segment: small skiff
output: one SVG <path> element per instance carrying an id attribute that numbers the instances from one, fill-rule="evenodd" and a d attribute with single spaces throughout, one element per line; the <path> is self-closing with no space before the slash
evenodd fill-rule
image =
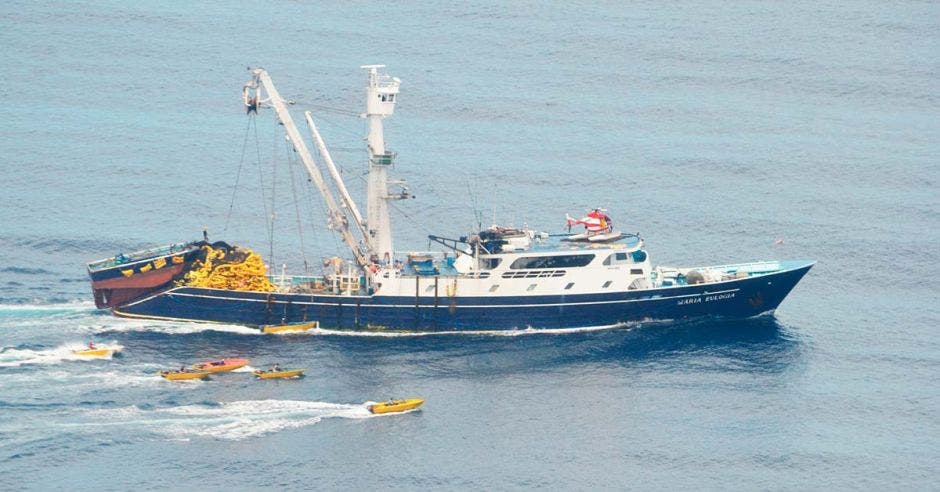
<path id="1" fill-rule="evenodd" d="M 198 371 L 202 371 L 212 373 L 231 371 L 243 367 L 249 363 L 248 359 L 234 358 L 230 358 L 226 359 L 223 359 L 208 361 L 202 363 L 194 364 L 192 367 Z"/>
<path id="2" fill-rule="evenodd" d="M 298 377 L 302 376 L 304 372 L 304 369 L 284 369 L 286 370 L 272 371 L 254 371 L 255 376 L 261 379 L 280 379 Z"/>
<path id="3" fill-rule="evenodd" d="M 378 414 L 402 412 L 414 409 L 420 406 L 424 403 L 423 399 L 412 398 L 414 399 L 389 400 L 385 402 L 373 404 L 368 407 L 369 411 L 374 414 Z"/>
<path id="4" fill-rule="evenodd" d="M 208 377 L 210 373 L 202 371 L 185 372 L 171 371 L 161 371 L 159 374 L 164 378 L 168 380 L 185 380 L 204 379 Z"/>
<path id="5" fill-rule="evenodd" d="M 261 327 L 261 333 L 292 333 L 310 330 L 320 327 L 320 321 L 312 321 L 308 323 L 301 323 L 293 325 L 266 325 Z"/>
<path id="6" fill-rule="evenodd" d="M 94 349 L 73 350 L 73 354 L 84 357 L 107 357 L 112 356 L 115 351 L 114 349 L 106 348 L 96 348 Z"/>

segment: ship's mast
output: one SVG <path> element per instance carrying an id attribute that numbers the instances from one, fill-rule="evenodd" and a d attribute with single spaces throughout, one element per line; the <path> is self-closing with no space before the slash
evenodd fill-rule
<path id="1" fill-rule="evenodd" d="M 367 225 L 374 253 L 383 261 L 389 262 L 393 255 L 392 236 L 388 200 L 406 198 L 410 196 L 405 192 L 394 194 L 389 193 L 388 169 L 392 166 L 396 154 L 387 150 L 385 146 L 382 120 L 393 114 L 400 86 L 400 80 L 377 72 L 385 65 L 365 65 L 360 68 L 368 70 L 369 78 L 367 89 L 367 100 L 365 117 L 369 120 L 368 146 L 370 155 L 367 200 Z"/>
<path id="2" fill-rule="evenodd" d="M 357 262 L 364 272 L 368 272 L 369 258 L 369 251 L 362 251 L 349 228 L 349 221 L 342 208 L 338 205 L 298 130 L 290 114 L 284 101 L 279 94 L 267 72 L 261 68 L 252 70 L 252 80 L 247 83 L 243 90 L 243 98 L 249 112 L 258 108 L 259 104 L 270 104 L 275 110 L 279 119 L 311 178 L 321 193 L 330 212 L 329 221 L 330 226 L 339 232 L 343 239 L 354 255 Z M 268 98 L 263 98 L 261 92 L 262 87 L 267 94 Z"/>

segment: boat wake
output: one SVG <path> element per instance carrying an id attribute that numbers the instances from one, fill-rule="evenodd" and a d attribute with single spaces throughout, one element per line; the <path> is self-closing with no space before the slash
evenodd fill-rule
<path id="1" fill-rule="evenodd" d="M 228 333 L 237 335 L 289 337 L 312 336 L 377 337 L 430 337 L 453 336 L 481 336 L 510 337 L 536 335 L 559 335 L 621 329 L 630 329 L 647 323 L 659 323 L 660 321 L 650 321 L 593 326 L 547 329 L 528 327 L 523 329 L 505 330 L 460 330 L 438 331 L 409 331 L 393 330 L 385 331 L 379 328 L 363 331 L 321 328 L 314 328 L 296 332 L 263 333 L 257 329 L 241 325 L 188 322 L 174 322 L 119 319 L 113 323 L 89 325 L 79 328 L 81 333 L 96 334 L 138 332 L 158 333 L 172 335 L 183 335 L 210 332 Z"/>
<path id="2" fill-rule="evenodd" d="M 113 357 L 110 353 L 104 356 L 86 356 L 76 355 L 73 351 L 88 348 L 80 343 L 67 343 L 54 348 L 37 350 L 27 349 L 20 349 L 13 347 L 3 347 L 0 351 L 0 367 L 18 367 L 23 365 L 36 364 L 46 365 L 74 361 L 91 361 L 105 359 L 109 360 Z M 97 344 L 100 349 L 110 349 L 117 352 L 124 348 L 116 342 Z"/>
<path id="3" fill-rule="evenodd" d="M 127 390 L 140 388 L 145 390 L 165 388 L 166 381 L 158 376 L 157 369 L 143 371 L 139 370 L 129 371 L 75 371 L 59 366 L 52 366 L 49 370 L 33 371 L 34 370 L 11 372 L 4 376 L 4 389 L 9 391 L 9 394 L 28 394 L 35 400 L 59 402 L 68 397 L 79 397 L 84 401 L 91 401 L 114 390 Z M 181 384 L 173 387 L 173 389 L 193 387 Z M 93 393 L 97 398 L 89 398 Z M 201 385 L 205 383 L 197 380 Z M 52 369 L 56 367 L 63 369 Z"/>
<path id="4" fill-rule="evenodd" d="M 17 317 L 34 316 L 47 316 L 53 314 L 87 313 L 98 311 L 93 302 L 76 300 L 71 302 L 53 303 L 2 304 L 0 304 L 0 316 L 13 316 Z"/>
<path id="5" fill-rule="evenodd" d="M 144 320 L 112 319 L 106 324 L 100 324 L 85 326 L 82 331 L 92 334 L 112 333 L 145 332 L 178 335 L 194 334 L 213 331 L 241 335 L 261 335 L 260 331 L 246 326 L 209 323 L 181 323 L 160 321 L 156 322 Z"/>
<path id="6" fill-rule="evenodd" d="M 610 330 L 635 328 L 645 323 L 621 323 L 609 325 L 548 329 L 528 327 L 524 329 L 504 330 L 463 330 L 441 331 L 361 331 L 335 330 L 320 328 L 311 329 L 300 333 L 291 333 L 277 334 L 284 336 L 306 335 L 321 336 L 375 337 L 425 337 L 448 336 L 484 336 L 509 337 L 539 335 L 560 335 Z"/>
<path id="7" fill-rule="evenodd" d="M 366 404 L 342 404 L 312 401 L 278 400 L 249 400 L 223 403 L 186 405 L 157 409 L 145 409 L 135 406 L 113 409 L 88 411 L 88 416 L 94 420 L 84 425 L 113 425 L 141 427 L 154 433 L 164 435 L 173 439 L 210 438 L 229 440 L 240 440 L 316 424 L 326 418 L 362 419 L 382 416 L 369 413 Z"/>

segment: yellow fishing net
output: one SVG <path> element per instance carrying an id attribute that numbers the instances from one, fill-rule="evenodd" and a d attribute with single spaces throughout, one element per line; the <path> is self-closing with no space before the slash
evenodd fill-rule
<path id="1" fill-rule="evenodd" d="M 206 254 L 204 260 L 195 262 L 193 267 L 176 285 L 183 286 L 200 287 L 242 291 L 253 291 L 270 292 L 275 290 L 274 285 L 267 278 L 263 261 L 259 255 L 250 250 L 237 248 L 230 251 L 222 249 L 215 249 L 208 245 L 202 246 Z"/>

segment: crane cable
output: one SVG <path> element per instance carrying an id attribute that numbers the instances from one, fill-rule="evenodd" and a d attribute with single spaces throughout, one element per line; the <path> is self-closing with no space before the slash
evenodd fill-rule
<path id="1" fill-rule="evenodd" d="M 226 217 L 223 229 L 223 234 L 228 231 L 228 227 L 233 211 L 235 199 L 240 181 L 240 177 L 244 163 L 247 148 L 247 144 L 253 119 L 254 117 L 249 112 L 248 119 L 245 131 L 239 164 L 237 169 L 236 176 L 229 208 Z"/>
<path id="2" fill-rule="evenodd" d="M 285 141 L 285 145 L 287 152 L 287 165 L 290 177 L 291 188 L 300 245 L 300 251 L 304 266 L 304 274 L 309 275 L 309 266 L 305 244 L 304 232 L 302 224 L 298 194 L 294 173 L 294 160 L 289 147 L 289 143 Z"/>

